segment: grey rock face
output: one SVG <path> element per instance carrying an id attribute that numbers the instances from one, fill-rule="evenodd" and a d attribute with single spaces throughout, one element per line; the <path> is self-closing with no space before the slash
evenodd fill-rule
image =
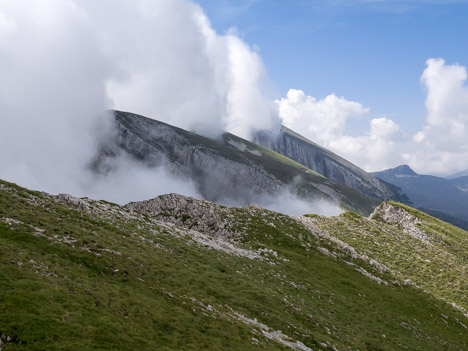
<path id="1" fill-rule="evenodd" d="M 119 132 L 117 138 L 117 143 L 121 149 L 150 166 L 164 165 L 180 176 L 193 180 L 202 196 L 211 201 L 221 201 L 227 193 L 232 200 L 249 203 L 252 197 L 262 194 L 274 194 L 279 192 L 284 188 L 284 184 L 243 152 L 237 152 L 234 148 L 198 135 L 166 124 L 131 114 L 116 112 L 116 120 Z"/>
<path id="2" fill-rule="evenodd" d="M 63 193 L 56 195 L 57 200 L 70 204 L 79 208 L 86 212 L 89 212 L 89 208 L 85 201 L 79 198 L 74 197 L 68 194 Z"/>
<path id="3" fill-rule="evenodd" d="M 363 214 L 369 214 L 377 206 L 378 202 L 342 185 L 329 180 L 300 165 L 277 154 L 239 137 L 226 133 L 217 140 L 210 139 L 167 124 L 128 112 L 114 111 L 117 130 L 114 141 L 104 148 L 94 164 L 97 169 L 105 168 L 107 158 L 111 158 L 123 152 L 151 167 L 163 165 L 175 175 L 193 181 L 203 198 L 216 203 L 243 205 L 257 203 L 259 199 L 290 191 L 307 200 L 325 199 L 353 209 Z M 148 194 L 149 198 L 158 194 Z"/>
<path id="4" fill-rule="evenodd" d="M 162 195 L 156 198 L 144 201 L 135 202 L 131 202 L 125 207 L 141 212 L 146 213 L 157 219 L 204 233 L 216 238 L 231 239 L 238 234 L 228 228 L 232 216 L 232 211 L 223 211 L 224 207 L 210 202 L 180 195 L 172 193 L 173 194 Z"/>
<path id="5" fill-rule="evenodd" d="M 283 126 L 281 133 L 277 136 L 273 136 L 263 132 L 257 134 L 254 141 L 259 144 L 290 158 L 336 182 L 343 184 L 368 196 L 382 200 L 394 200 L 402 202 L 406 202 L 407 198 L 401 189 L 397 187 L 380 180 L 351 163 L 328 150 L 303 137 Z"/>
<path id="6" fill-rule="evenodd" d="M 396 207 L 389 203 L 385 203 L 380 206 L 371 214 L 370 218 L 377 218 L 389 224 L 395 225 L 402 229 L 406 233 L 429 244 L 430 239 L 426 232 L 417 226 L 421 221 L 415 216 L 411 214 L 403 208 Z"/>

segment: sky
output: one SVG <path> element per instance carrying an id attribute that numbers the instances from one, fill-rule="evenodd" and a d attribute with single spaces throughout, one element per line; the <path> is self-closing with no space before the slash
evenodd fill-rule
<path id="1" fill-rule="evenodd" d="M 395 122 L 406 137 L 410 138 L 422 130 L 426 124 L 427 111 L 426 106 L 427 88 L 421 78 L 427 66 L 426 61 L 432 58 L 443 58 L 448 65 L 468 66 L 468 1 L 433 0 L 407 1 L 365 0 L 272 1 L 260 0 L 199 0 L 199 4 L 203 7 L 213 26 L 220 33 L 234 28 L 242 39 L 257 50 L 263 61 L 273 86 L 274 99 L 283 99 L 291 88 L 301 90 L 306 94 L 320 100 L 332 94 L 363 105 L 369 112 L 346 118 L 345 135 L 358 137 L 370 132 L 370 119 L 375 118 L 386 118 Z M 440 156 L 448 162 L 427 161 L 419 162 L 415 158 L 394 157 L 378 162 L 377 155 L 368 161 L 356 156 L 356 152 L 342 152 L 343 143 L 334 146 L 331 142 L 320 142 L 314 133 L 305 133 L 310 137 L 357 163 L 361 167 L 372 171 L 395 166 L 399 163 L 409 163 L 420 172 L 443 174 L 468 166 L 456 157 Z M 411 151 L 401 150 L 400 155 Z M 415 147 L 407 144 L 408 150 Z"/>
<path id="2" fill-rule="evenodd" d="M 371 1 L 331 0 L 325 1 L 199 0 L 0 0 L 0 177 L 35 189 L 98 197 L 119 202 L 141 199 L 145 195 L 172 191 L 196 196 L 194 184 L 175 179 L 163 168 L 152 171 L 120 154 L 107 174 L 92 174 L 89 166 L 99 150 L 115 134 L 108 109 L 119 109 L 137 113 L 215 138 L 227 131 L 249 139 L 257 129 L 278 132 L 282 123 L 368 171 L 376 171 L 406 163 L 422 174 L 448 174 L 468 169 L 468 89 L 466 85 L 468 60 L 467 1 Z"/>
<path id="3" fill-rule="evenodd" d="M 416 133 L 424 121 L 425 113 L 424 103 L 425 95 L 420 79 L 428 58 L 443 58 L 449 64 L 468 65 L 468 1 L 432 0 L 397 1 L 374 0 L 320 0 L 316 1 L 298 0 L 293 1 L 281 0 L 199 0 L 214 28 L 221 33 L 235 27 L 239 36 L 250 45 L 256 47 L 263 60 L 269 76 L 275 87 L 276 98 L 284 97 L 290 88 L 299 89 L 316 98 L 322 98 L 333 93 L 371 108 L 372 115 L 377 117 L 384 116 L 390 117 L 410 133 Z M 355 134 L 358 130 L 350 130 Z"/>

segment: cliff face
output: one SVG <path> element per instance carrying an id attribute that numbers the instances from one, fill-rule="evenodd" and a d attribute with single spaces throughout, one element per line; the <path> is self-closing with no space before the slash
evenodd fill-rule
<path id="1" fill-rule="evenodd" d="M 256 135 L 255 142 L 294 160 L 303 165 L 323 175 L 329 179 L 354 189 L 370 197 L 382 200 L 395 200 L 408 203 L 408 199 L 401 189 L 393 185 L 380 180 L 351 163 L 328 150 L 323 148 L 316 144 L 283 126 L 280 135 L 274 137 L 266 133 L 260 133 Z"/>
<path id="2" fill-rule="evenodd" d="M 275 194 L 283 188 L 284 184 L 257 163 L 231 147 L 223 144 L 166 124 L 131 114 L 116 112 L 116 122 L 118 129 L 117 144 L 129 154 L 151 166 L 165 165 L 178 175 L 193 180 L 204 197 L 212 201 L 220 201 L 226 193 L 234 200 L 249 202 L 249 197 L 259 194 Z"/>
<path id="3" fill-rule="evenodd" d="M 330 180 L 295 162 L 267 149 L 228 133 L 221 136 L 219 140 L 214 140 L 141 116 L 125 112 L 115 111 L 115 120 L 118 132 L 112 145 L 102 152 L 99 162 L 104 163 L 101 158 L 115 155 L 123 151 L 150 167 L 165 165 L 173 174 L 189 179 L 195 183 L 199 192 L 205 199 L 216 202 L 236 203 L 240 205 L 256 203 L 259 197 L 274 196 L 287 190 L 308 200 L 319 199 L 326 199 L 352 209 L 363 214 L 369 214 L 377 206 L 378 202 L 354 190 Z"/>

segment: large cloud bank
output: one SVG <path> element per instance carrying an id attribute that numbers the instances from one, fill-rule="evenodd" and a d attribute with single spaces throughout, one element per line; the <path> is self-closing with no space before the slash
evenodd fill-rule
<path id="1" fill-rule="evenodd" d="M 262 92 L 264 69 L 259 55 L 233 33 L 216 34 L 199 5 L 183 0 L 79 0 L 1 0 L 0 8 L 0 177 L 31 187 L 52 192 L 65 191 L 80 195 L 100 196 L 122 202 L 133 199 L 142 198 L 141 194 L 156 194 L 173 191 L 192 195 L 196 193 L 191 183 L 175 181 L 162 170 L 150 170 L 122 159 L 113 174 L 97 179 L 86 168 L 98 145 L 111 131 L 108 124 L 110 119 L 102 116 L 108 108 L 123 109 L 142 114 L 211 136 L 227 130 L 247 138 L 252 129 L 271 128 L 279 122 L 271 112 L 271 105 Z M 112 185 L 129 191 L 114 192 Z"/>
<path id="2" fill-rule="evenodd" d="M 419 172 L 433 174 L 447 174 L 468 168 L 468 88 L 465 84 L 467 77 L 466 68 L 457 64 L 447 65 L 443 59 L 429 59 L 421 78 L 422 83 L 427 91 L 425 124 L 416 135 L 408 135 L 392 120 L 385 117 L 370 119 L 367 132 L 359 136 L 350 136 L 346 131 L 346 124 L 350 119 L 369 116 L 370 110 L 357 103 L 334 95 L 330 95 L 321 100 L 306 95 L 303 91 L 291 89 L 285 98 L 276 101 L 280 116 L 283 120 L 285 125 L 294 130 L 300 131 L 303 135 L 332 150 L 368 171 L 376 171 L 406 163 L 413 167 Z"/>
<path id="3" fill-rule="evenodd" d="M 273 102 L 263 92 L 265 70 L 259 54 L 236 35 L 234 31 L 223 34 L 215 33 L 201 7 L 188 0 L 40 0 L 1 0 L 0 9 L 0 177 L 30 187 L 55 193 L 64 191 L 79 195 L 95 196 L 118 202 L 141 199 L 168 192 L 197 195 L 195 187 L 190 181 L 173 179 L 164 169 L 148 169 L 124 157 L 118 159 L 111 174 L 97 177 L 87 169 L 100 143 L 112 134 L 111 120 L 105 111 L 110 108 L 132 111 L 213 137 L 226 130 L 247 138 L 254 129 L 277 129 L 280 121 L 369 171 L 378 170 L 407 162 L 418 171 L 429 173 L 453 172 L 468 168 L 468 89 L 465 84 L 468 72 L 461 65 L 448 65 L 441 59 L 428 59 L 421 81 L 427 91 L 425 124 L 416 135 L 407 135 L 391 118 L 370 118 L 371 110 L 358 103 L 332 94 L 320 100 L 308 96 L 303 91 L 291 89 L 285 98 Z M 360 136 L 350 136 L 346 131 L 346 123 L 352 118 L 369 118 L 368 131 Z"/>

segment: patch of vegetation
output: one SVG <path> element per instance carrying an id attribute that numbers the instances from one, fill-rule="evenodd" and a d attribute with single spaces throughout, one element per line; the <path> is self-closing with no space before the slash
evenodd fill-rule
<path id="1" fill-rule="evenodd" d="M 422 240 L 404 231 L 396 225 L 387 224 L 378 214 L 374 215 L 371 220 L 364 218 L 357 218 L 353 219 L 346 215 L 342 215 L 338 218 L 322 218 L 319 226 L 333 236 L 344 241 L 359 251 L 363 252 L 392 269 L 400 280 L 406 280 L 430 292 L 436 296 L 468 310 L 468 278 L 466 273 L 468 266 L 468 232 L 417 210 L 406 205 L 394 202 L 387 202 L 395 207 L 403 209 L 420 220 L 416 227 L 423 230 L 428 239 Z"/>
<path id="2" fill-rule="evenodd" d="M 395 278 L 390 272 L 382 273 L 366 262 L 348 255 L 333 242 L 320 237 L 291 217 L 257 208 L 233 209 L 235 216 L 232 225 L 246 233 L 235 247 L 237 251 L 255 254 L 253 258 L 216 249 L 198 241 L 185 230 L 128 210 L 115 204 L 89 201 L 89 214 L 46 195 L 37 193 L 25 198 L 17 194 L 26 190 L 2 181 L 0 185 L 0 333 L 12 338 L 3 350 L 128 350 L 132 349 L 151 350 L 247 350 L 251 349 L 278 350 L 290 349 L 284 341 L 303 344 L 314 350 L 404 350 L 468 349 L 465 317 L 445 302 L 413 286 L 391 282 Z M 322 226 L 344 231 L 346 227 L 361 234 L 359 222 L 368 221 L 351 213 L 337 218 L 310 217 Z M 361 273 L 358 268 L 377 276 L 389 284 L 378 283 Z M 369 225 L 364 232 L 381 230 L 378 226 Z"/>

